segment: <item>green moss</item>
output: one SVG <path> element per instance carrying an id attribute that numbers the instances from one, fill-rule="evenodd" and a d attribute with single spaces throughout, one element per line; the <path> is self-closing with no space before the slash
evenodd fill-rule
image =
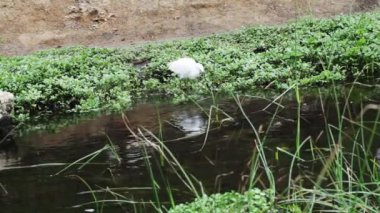
<path id="1" fill-rule="evenodd" d="M 210 196 L 204 196 L 190 203 L 177 205 L 173 208 L 169 210 L 169 213 L 191 213 L 195 212 L 212 213 L 221 213 L 244 212 L 258 213 L 265 212 L 276 212 L 272 205 L 274 205 L 269 192 L 264 192 L 257 189 L 252 189 L 242 194 L 234 192 L 230 192 L 221 194 L 214 194 Z"/>
<path id="2" fill-rule="evenodd" d="M 283 89 L 295 84 L 306 86 L 328 84 L 332 81 L 347 81 L 357 78 L 377 78 L 380 68 L 380 12 L 346 16 L 340 16 L 333 19 L 320 20 L 308 19 L 282 26 L 248 28 L 238 32 L 187 40 L 150 44 L 127 49 L 86 48 L 80 47 L 56 49 L 39 52 L 27 56 L 11 57 L 0 57 L 0 89 L 12 92 L 17 96 L 16 115 L 27 118 L 32 115 L 44 113 L 73 111 L 82 112 L 97 109 L 121 109 L 130 105 L 135 100 L 153 94 L 165 95 L 176 102 L 211 94 L 209 92 L 249 92 L 258 87 L 265 87 L 269 84 L 278 89 Z M 167 69 L 167 62 L 183 56 L 192 57 L 204 65 L 206 73 L 198 80 L 194 81 L 180 80 Z"/>

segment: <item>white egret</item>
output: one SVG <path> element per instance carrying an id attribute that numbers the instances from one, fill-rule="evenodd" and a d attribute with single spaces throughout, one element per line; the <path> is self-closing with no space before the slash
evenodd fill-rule
<path id="1" fill-rule="evenodd" d="M 177 60 L 173 61 L 169 63 L 168 64 L 169 69 L 177 75 L 182 79 L 186 79 L 186 78 L 190 79 L 194 79 L 200 76 L 201 73 L 204 72 L 204 68 L 202 64 L 196 62 L 194 59 L 186 57 L 187 58 L 181 58 Z"/>

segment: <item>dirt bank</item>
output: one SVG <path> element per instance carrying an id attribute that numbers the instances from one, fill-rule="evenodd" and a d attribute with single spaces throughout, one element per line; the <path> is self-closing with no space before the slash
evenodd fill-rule
<path id="1" fill-rule="evenodd" d="M 1 0 L 0 5 L 0 54 L 10 55 L 27 53 L 44 48 L 78 45 L 104 46 L 108 47 L 123 46 L 136 42 L 149 41 L 209 34 L 217 32 L 227 31 L 254 24 L 273 24 L 282 23 L 300 16 L 310 14 L 320 17 L 324 17 L 344 13 L 348 13 L 372 9 L 379 4 L 379 0 L 320 0 L 316 1 L 294 0 L 151 0 L 38 0 L 31 1 L 17 0 Z"/>

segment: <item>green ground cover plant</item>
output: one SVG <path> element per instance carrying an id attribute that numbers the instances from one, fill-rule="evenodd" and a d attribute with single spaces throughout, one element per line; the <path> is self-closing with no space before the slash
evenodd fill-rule
<path id="1" fill-rule="evenodd" d="M 24 56 L 8 57 L 0 56 L 0 89 L 14 93 L 17 97 L 15 115 L 20 119 L 42 114 L 73 111 L 80 112 L 103 109 L 121 109 L 129 106 L 136 100 L 155 94 L 163 95 L 177 102 L 198 98 L 213 92 L 229 93 L 234 92 L 245 93 L 260 87 L 264 88 L 287 89 L 292 85 L 309 86 L 348 81 L 356 78 L 368 80 L 377 78 L 380 69 L 380 12 L 374 12 L 319 20 L 311 18 L 280 26 L 246 28 L 237 32 L 192 39 L 148 44 L 121 49 L 75 47 L 47 50 Z M 167 63 L 182 56 L 190 56 L 205 66 L 205 74 L 195 81 L 181 80 L 168 71 Z"/>
<path id="2" fill-rule="evenodd" d="M 250 212 L 254 213 L 271 211 L 272 212 L 276 212 L 273 208 L 274 204 L 272 195 L 270 193 L 261 191 L 261 190 L 255 188 L 247 191 L 243 194 L 235 192 L 229 192 L 221 194 L 219 193 L 213 194 L 209 196 L 205 195 L 202 197 L 197 199 L 191 203 L 181 204 L 178 205 L 168 211 L 170 213 L 183 213 L 202 212 L 206 213 L 211 212 L 225 213 L 234 212 Z"/>

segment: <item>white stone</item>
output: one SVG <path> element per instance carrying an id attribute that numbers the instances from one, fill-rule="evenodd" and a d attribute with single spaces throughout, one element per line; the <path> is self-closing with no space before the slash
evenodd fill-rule
<path id="1" fill-rule="evenodd" d="M 15 96 L 11 93 L 3 91 L 0 91 L 0 116 L 7 114 L 9 114 L 13 109 L 14 102 L 15 100 Z"/>

